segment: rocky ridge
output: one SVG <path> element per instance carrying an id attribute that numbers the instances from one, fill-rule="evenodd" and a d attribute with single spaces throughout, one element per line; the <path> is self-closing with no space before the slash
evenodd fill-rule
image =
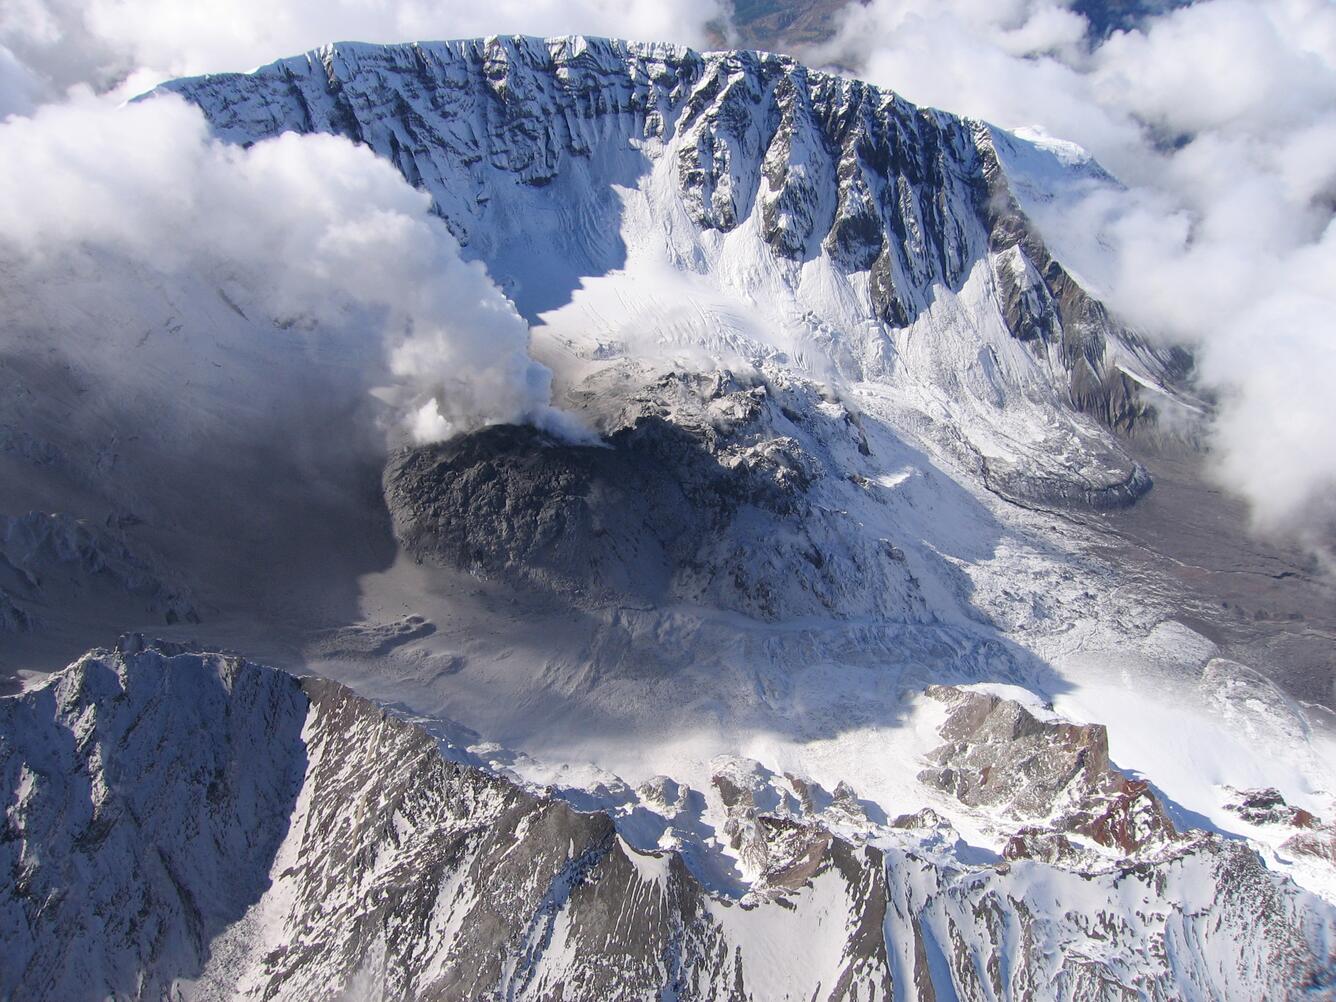
<path id="1" fill-rule="evenodd" d="M 331 682 L 291 677 L 229 655 L 126 637 L 117 648 L 92 652 L 33 691 L 0 699 L 0 767 L 7 803 L 0 853 L 15 879 L 0 897 L 7 949 L 0 961 L 0 990 L 28 998 L 335 998 L 347 991 L 382 998 L 803 998 L 862 999 L 1180 998 L 1185 991 L 1280 998 L 1330 986 L 1333 915 L 1265 867 L 1245 845 L 1203 835 L 1093 871 L 1022 860 L 987 865 L 948 863 L 907 824 L 900 838 L 855 839 L 803 818 L 756 812 L 750 819 L 766 854 L 763 872 L 741 900 L 711 893 L 676 854 L 636 851 L 605 813 L 585 813 L 443 756 L 435 738 Z M 755 812 L 741 786 L 728 779 L 733 806 Z M 834 802 L 852 803 L 852 791 L 836 791 Z"/>

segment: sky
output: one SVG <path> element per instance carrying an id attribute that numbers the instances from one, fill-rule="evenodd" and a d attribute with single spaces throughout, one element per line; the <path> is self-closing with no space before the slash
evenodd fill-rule
<path id="1" fill-rule="evenodd" d="M 1336 5 L 1329 0 L 1205 0 L 1094 41 L 1083 18 L 1060 0 L 874 0 L 846 9 L 834 40 L 798 54 L 811 64 L 839 66 L 924 104 L 1079 143 L 1122 182 L 1075 189 L 1035 220 L 1068 266 L 1120 315 L 1150 336 L 1193 347 L 1200 383 L 1219 403 L 1211 434 L 1213 475 L 1249 501 L 1258 531 L 1329 539 L 1336 509 L 1336 237 Z M 208 137 L 197 113 L 172 101 L 137 107 L 133 126 L 117 105 L 167 76 L 247 68 L 333 40 L 397 41 L 515 31 L 533 34 L 591 33 L 705 45 L 723 13 L 713 0 L 499 0 L 483 6 L 425 0 L 200 0 L 5 0 L 0 9 L 0 117 L 0 147 L 23 152 L 0 166 L 0 251 L 20 258 L 30 279 L 95 245 L 164 272 L 160 242 L 195 226 L 202 238 L 186 242 L 174 259 L 217 268 L 227 243 L 212 232 L 218 221 L 265 205 L 275 238 L 258 273 L 288 309 L 329 310 L 318 288 L 337 288 L 342 306 L 378 318 L 404 430 L 423 441 L 481 421 L 521 419 L 563 422 L 550 408 L 550 374 L 527 358 L 527 330 L 481 269 L 458 261 L 458 249 L 418 195 L 382 164 L 329 137 L 290 137 L 269 150 L 222 151 Z M 372 246 L 404 240 L 371 282 L 362 281 L 357 262 L 325 249 L 311 258 L 289 256 L 282 233 L 348 233 Z M 303 171 L 318 178 L 310 198 L 292 198 L 292 178 Z M 478 307 L 463 323 L 439 297 L 462 297 Z M 443 275 L 439 293 L 414 295 L 425 269 Z M 106 205 L 108 195 L 144 208 L 130 219 Z M 169 129 L 179 150 L 151 152 Z"/>

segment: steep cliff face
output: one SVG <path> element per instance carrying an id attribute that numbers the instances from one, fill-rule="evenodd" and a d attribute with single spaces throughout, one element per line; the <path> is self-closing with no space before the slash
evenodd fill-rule
<path id="1" fill-rule="evenodd" d="M 712 894 L 675 853 L 637 852 L 605 814 L 583 812 L 442 756 L 436 739 L 334 683 L 294 678 L 234 657 L 129 638 L 114 650 L 95 650 L 33 692 L 0 700 L 0 774 L 5 794 L 4 864 L 15 877 L 0 898 L 6 949 L 0 959 L 0 984 L 7 996 L 37 999 L 127 998 L 626 999 L 1060 999 L 1283 998 L 1330 986 L 1331 910 L 1269 872 L 1246 846 L 1199 834 L 1137 859 L 1080 868 L 1023 860 L 970 865 L 944 856 L 931 823 L 909 821 L 872 839 L 837 835 L 814 819 L 757 809 L 758 798 L 730 779 L 728 798 L 753 841 L 758 877 L 743 898 Z"/>
<path id="2" fill-rule="evenodd" d="M 584 360 L 647 354 L 627 339 L 682 346 L 894 388 L 905 418 L 1004 495 L 1056 503 L 1126 503 L 1149 487 L 1114 440 L 1083 415 L 1125 432 L 1147 427 L 1187 371 L 1187 359 L 1152 347 L 1116 322 L 1055 260 L 1027 218 L 1016 190 L 1099 168 L 1065 162 L 1051 152 L 978 123 L 911 105 L 892 93 L 762 52 L 717 52 L 591 39 L 493 39 L 397 46 L 335 45 L 243 75 L 219 75 L 163 85 L 201 107 L 222 139 L 248 144 L 285 131 L 336 133 L 368 145 L 433 197 L 438 213 L 531 318 L 544 320 L 538 332 Z M 646 300 L 660 295 L 648 276 L 666 269 L 679 276 L 670 299 L 697 300 L 702 321 L 655 318 L 598 299 L 598 278 L 616 272 Z M 739 331 L 705 287 L 760 318 Z"/>

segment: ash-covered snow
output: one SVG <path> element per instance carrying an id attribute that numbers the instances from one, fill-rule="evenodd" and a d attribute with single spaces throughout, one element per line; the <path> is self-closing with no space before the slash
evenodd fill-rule
<path id="1" fill-rule="evenodd" d="M 253 143 L 284 131 L 339 133 L 369 146 L 432 196 L 440 216 L 533 325 L 532 355 L 556 373 L 555 401 L 603 435 L 602 448 L 506 426 L 392 457 L 385 473 L 373 422 L 315 392 L 326 379 L 364 391 L 378 347 L 247 317 L 202 280 L 109 304 L 102 345 L 147 359 L 153 381 L 190 383 L 189 408 L 147 396 L 130 407 L 88 369 L 17 374 L 24 391 L 0 411 L 4 510 L 94 512 L 153 598 L 133 626 L 154 627 L 188 594 L 202 622 L 168 629 L 348 683 L 294 682 L 248 667 L 305 712 L 265 763 L 234 772 L 254 784 L 295 773 L 282 829 L 253 853 L 222 918 L 182 919 L 190 886 L 154 898 L 156 922 L 90 948 L 75 977 L 129 994 L 140 964 L 151 992 L 173 980 L 185 997 L 315 997 L 348 989 L 380 997 L 719 997 L 740 986 L 757 998 L 1257 998 L 1331 989 L 1336 868 L 1292 850 L 1293 826 L 1253 824 L 1231 808 L 1240 789 L 1269 789 L 1316 818 L 1336 819 L 1336 742 L 1322 709 L 1299 703 L 1184 610 L 1177 584 L 1122 563 L 1108 514 L 1152 489 L 1137 446 L 1167 436 L 1199 405 L 1181 384 L 1185 362 L 1118 324 L 1027 224 L 1026 209 L 1072 185 L 1110 182 L 1087 157 L 1045 138 L 1020 139 L 776 57 L 585 40 L 494 39 L 409 46 L 335 45 L 258 71 L 172 83 L 228 142 Z M 154 649 L 103 653 L 3 704 L 33 723 L 1 729 L 14 849 L 34 875 L 4 903 L 14 928 L 41 929 L 26 890 L 97 862 L 110 874 L 67 907 L 116 899 L 144 867 L 145 846 L 82 840 L 45 824 L 46 796 L 80 799 L 106 768 L 79 745 L 52 790 L 33 778 L 41 744 L 84 727 L 51 700 L 80 673 L 111 664 L 156 714 L 173 706 L 154 673 L 194 672 L 208 690 L 227 658 Z M 980 767 L 977 735 L 941 755 L 950 708 L 924 691 L 937 684 L 991 702 L 1035 733 L 1104 734 L 1107 769 L 1017 806 L 1018 783 L 984 799 L 920 774 Z M 178 814 L 120 821 L 193 846 L 188 759 L 217 726 L 216 716 L 159 736 L 172 756 L 124 759 L 122 775 L 181 798 Z M 118 704 L 90 715 L 108 756 L 139 754 Z M 1174 837 L 1110 841 L 1110 824 L 1144 821 L 1153 799 Z M 78 652 L 35 646 L 0 651 L 8 668 L 55 667 Z M 76 394 L 109 430 L 94 441 L 63 424 Z M 1036 754 L 990 735 L 998 764 L 1029 767 Z M 234 457 L 215 418 L 265 446 Z M 272 443 L 255 430 L 315 400 Z M 0 601 L 0 624 L 31 605 Z M 114 783 L 92 800 L 120 804 Z"/>

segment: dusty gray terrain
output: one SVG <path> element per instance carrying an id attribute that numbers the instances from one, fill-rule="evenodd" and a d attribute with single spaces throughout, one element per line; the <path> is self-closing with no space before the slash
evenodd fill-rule
<path id="1" fill-rule="evenodd" d="M 1220 645 L 1227 655 L 1263 671 L 1299 700 L 1336 710 L 1336 583 L 1323 563 L 1299 542 L 1262 536 L 1251 526 L 1246 505 L 1212 482 L 1204 455 L 1175 450 L 1158 450 L 1144 457 L 1156 485 L 1136 506 L 1091 518 L 1071 515 L 1106 535 L 1105 552 L 1128 573 L 1129 584 L 1180 601 L 1183 621 Z"/>

